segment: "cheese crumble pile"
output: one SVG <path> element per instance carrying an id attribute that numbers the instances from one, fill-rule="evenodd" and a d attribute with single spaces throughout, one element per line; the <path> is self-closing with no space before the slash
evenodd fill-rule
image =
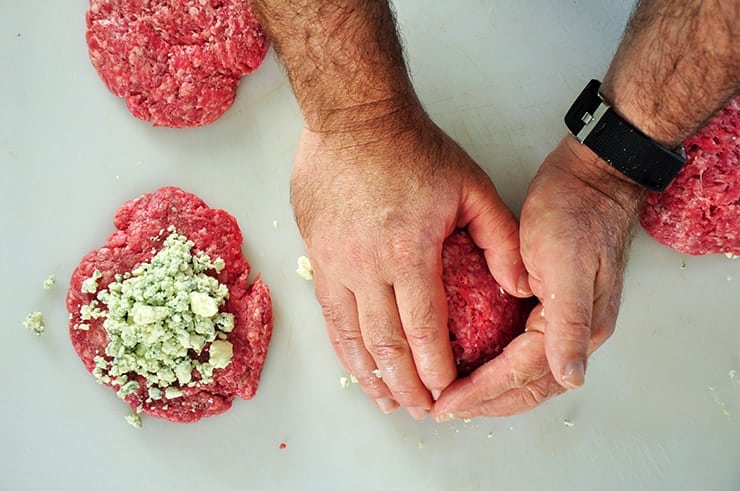
<path id="1" fill-rule="evenodd" d="M 104 356 L 96 356 L 93 374 L 100 383 L 111 383 L 118 386 L 117 395 L 124 398 L 140 389 L 140 379 L 135 374 L 144 378 L 149 400 L 172 399 L 183 395 L 182 388 L 200 386 L 213 382 L 213 369 L 224 368 L 231 362 L 233 348 L 226 335 L 234 329 L 234 318 L 231 313 L 218 311 L 229 297 L 228 287 L 205 272 L 210 271 L 220 272 L 226 265 L 220 257 L 214 260 L 204 253 L 192 254 L 193 242 L 169 227 L 170 234 L 164 241 L 162 249 L 154 255 L 150 263 L 143 263 L 129 273 L 115 275 L 115 281 L 97 293 L 97 299 L 81 307 L 81 320 L 105 317 L 103 325 L 109 337 Z M 97 269 L 83 286 L 83 292 L 97 287 L 97 280 L 103 276 Z M 88 329 L 86 324 L 77 324 L 76 329 Z"/>

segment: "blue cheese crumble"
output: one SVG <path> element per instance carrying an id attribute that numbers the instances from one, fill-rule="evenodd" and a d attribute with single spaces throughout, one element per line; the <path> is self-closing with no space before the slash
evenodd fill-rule
<path id="1" fill-rule="evenodd" d="M 135 428 L 140 429 L 142 428 L 142 422 L 141 417 L 138 413 L 134 412 L 132 412 L 132 413 L 124 417 L 127 422 L 132 426 Z"/>
<path id="2" fill-rule="evenodd" d="M 89 293 L 93 294 L 97 292 L 98 286 L 98 279 L 102 278 L 102 272 L 96 269 L 93 273 L 91 277 L 83 281 L 81 288 L 82 293 Z"/>
<path id="3" fill-rule="evenodd" d="M 148 398 L 146 402 L 183 397 L 183 387 L 196 387 L 212 382 L 214 369 L 225 368 L 230 364 L 233 354 L 233 345 L 224 339 L 234 328 L 234 314 L 219 311 L 229 297 L 228 287 L 205 272 L 210 271 L 220 272 L 226 266 L 222 258 L 212 259 L 203 252 L 192 254 L 194 243 L 171 227 L 162 248 L 148 263 L 142 263 L 129 273 L 115 275 L 112 283 L 97 293 L 97 299 L 80 308 L 80 319 L 85 320 L 104 318 L 103 326 L 110 337 L 104 356 L 96 356 L 93 374 L 100 383 L 110 383 L 118 388 L 118 397 L 124 398 L 142 388 L 135 375 L 143 377 Z M 83 292 L 87 288 L 97 290 L 97 281 L 102 275 L 98 270 L 83 285 Z"/>
<path id="4" fill-rule="evenodd" d="M 47 290 L 51 289 L 56 283 L 56 277 L 54 274 L 50 274 L 43 282 L 43 287 L 46 291 Z"/>
<path id="5" fill-rule="evenodd" d="M 297 266 L 296 273 L 301 277 L 308 281 L 312 280 L 314 277 L 314 272 L 310 261 L 308 257 L 304 256 L 300 256 L 297 261 Z"/>
<path id="6" fill-rule="evenodd" d="M 39 337 L 45 330 L 45 324 L 43 314 L 40 312 L 33 312 L 28 314 L 23 322 L 24 326 L 32 331 Z"/>

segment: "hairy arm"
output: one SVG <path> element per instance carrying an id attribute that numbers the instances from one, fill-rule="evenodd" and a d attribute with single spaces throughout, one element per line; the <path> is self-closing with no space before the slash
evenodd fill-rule
<path id="1" fill-rule="evenodd" d="M 630 230 L 638 214 L 643 189 L 604 162 L 587 147 L 568 134 L 547 157 L 530 186 L 522 211 L 520 234 L 522 256 L 530 276 L 529 283 L 542 304 L 528 320 L 526 333 L 512 343 L 504 354 L 449 388 L 435 406 L 435 416 L 444 420 L 451 413 L 460 418 L 482 415 L 501 416 L 522 412 L 563 391 L 583 385 L 587 359 L 614 331 L 620 301 L 623 271 Z M 672 148 L 678 145 L 738 92 L 740 81 L 740 2 L 720 0 L 643 0 L 637 5 L 600 90 L 615 111 L 653 139 Z"/>
<path id="2" fill-rule="evenodd" d="M 297 223 L 315 272 L 315 291 L 324 316 L 329 337 L 340 360 L 384 413 L 403 405 L 415 419 L 426 417 L 439 394 L 455 379 L 456 373 L 447 326 L 447 304 L 442 281 L 441 249 L 444 239 L 457 227 L 467 227 L 474 240 L 484 250 L 491 272 L 504 289 L 517 296 L 531 295 L 519 250 L 517 221 L 498 196 L 491 181 L 472 159 L 428 118 L 415 95 L 404 62 L 391 10 L 386 0 L 255 0 L 254 5 L 288 73 L 305 120 L 291 179 L 291 199 Z"/>
<path id="3" fill-rule="evenodd" d="M 602 93 L 621 115 L 656 141 L 674 148 L 694 132 L 740 90 L 740 2 L 729 0 L 686 0 L 680 1 L 642 0 L 638 5 L 628 25 L 624 37 L 602 85 Z"/>
<path id="4" fill-rule="evenodd" d="M 391 113 L 401 114 L 404 108 L 417 102 L 408 76 L 391 9 L 386 0 L 354 0 L 321 2 L 306 0 L 254 0 L 254 7 L 286 68 L 308 128 L 314 131 L 353 131 L 359 129 L 378 129 L 381 125 L 377 122 Z"/>

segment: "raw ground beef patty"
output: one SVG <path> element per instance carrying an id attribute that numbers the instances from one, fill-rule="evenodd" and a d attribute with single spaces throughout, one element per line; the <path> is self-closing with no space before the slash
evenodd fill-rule
<path id="1" fill-rule="evenodd" d="M 158 126 L 177 127 L 193 127 L 213 123 L 233 104 L 240 78 L 258 68 L 269 47 L 265 35 L 245 0 L 90 0 L 90 9 L 87 14 L 87 41 L 91 62 L 111 92 L 123 98 L 134 116 Z"/>
<path id="2" fill-rule="evenodd" d="M 467 231 L 458 229 L 445 241 L 442 254 L 443 268 L 443 279 L 448 304 L 450 337 L 459 376 L 464 376 L 501 353 L 506 346 L 518 335 L 524 331 L 526 319 L 537 302 L 532 299 L 521 299 L 511 296 L 503 290 L 490 273 L 482 250 L 475 245 Z"/>
<path id="3" fill-rule="evenodd" d="M 82 284 L 98 269 L 103 275 L 98 281 L 97 293 L 106 288 L 114 279 L 114 274 L 130 272 L 140 264 L 151 261 L 154 253 L 162 248 L 162 231 L 171 226 L 194 243 L 193 253 L 202 252 L 213 258 L 222 258 L 226 266 L 218 273 L 208 272 L 229 288 L 229 296 L 220 311 L 234 314 L 234 327 L 226 339 L 234 346 L 230 365 L 213 371 L 213 382 L 197 387 L 180 386 L 183 396 L 171 399 L 150 400 L 143 377 L 132 372 L 131 379 L 140 381 L 140 388 L 124 399 L 134 409 L 141 406 L 144 413 L 178 422 L 191 422 L 226 411 L 236 396 L 249 400 L 255 395 L 272 331 L 271 299 L 267 285 L 257 278 L 251 285 L 247 284 L 250 268 L 241 252 L 242 236 L 235 218 L 223 210 L 211 209 L 200 198 L 173 187 L 166 187 L 123 204 L 114 217 L 115 230 L 104 246 L 86 255 L 73 273 L 67 297 L 67 307 L 70 314 L 70 334 L 73 345 L 88 371 L 94 372 L 96 356 L 104 356 L 110 338 L 103 324 L 104 318 L 82 321 L 80 313 L 81 306 L 89 304 L 97 295 L 83 292 Z M 75 328 L 81 322 L 89 323 L 89 331 Z"/>
<path id="4" fill-rule="evenodd" d="M 740 98 L 735 98 L 697 133 L 685 141 L 684 146 L 687 156 L 687 164 L 663 193 L 648 193 L 645 207 L 640 218 L 642 226 L 656 240 L 681 252 L 694 255 L 722 253 L 740 255 Z"/>

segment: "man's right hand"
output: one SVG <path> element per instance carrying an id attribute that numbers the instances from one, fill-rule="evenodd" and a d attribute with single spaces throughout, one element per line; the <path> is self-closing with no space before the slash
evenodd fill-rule
<path id="1" fill-rule="evenodd" d="M 329 335 L 338 357 L 385 413 L 401 405 L 416 419 L 426 417 L 436 396 L 457 377 L 449 340 L 446 299 L 442 281 L 441 249 L 444 239 L 457 227 L 467 227 L 475 242 L 485 251 L 487 261 L 496 279 L 510 293 L 521 296 L 530 294 L 520 255 L 517 224 L 510 210 L 503 204 L 486 174 L 417 107 L 412 105 L 375 120 L 372 132 L 316 132 L 306 129 L 301 138 L 291 184 L 293 208 L 314 269 L 316 294 L 323 311 Z"/>

